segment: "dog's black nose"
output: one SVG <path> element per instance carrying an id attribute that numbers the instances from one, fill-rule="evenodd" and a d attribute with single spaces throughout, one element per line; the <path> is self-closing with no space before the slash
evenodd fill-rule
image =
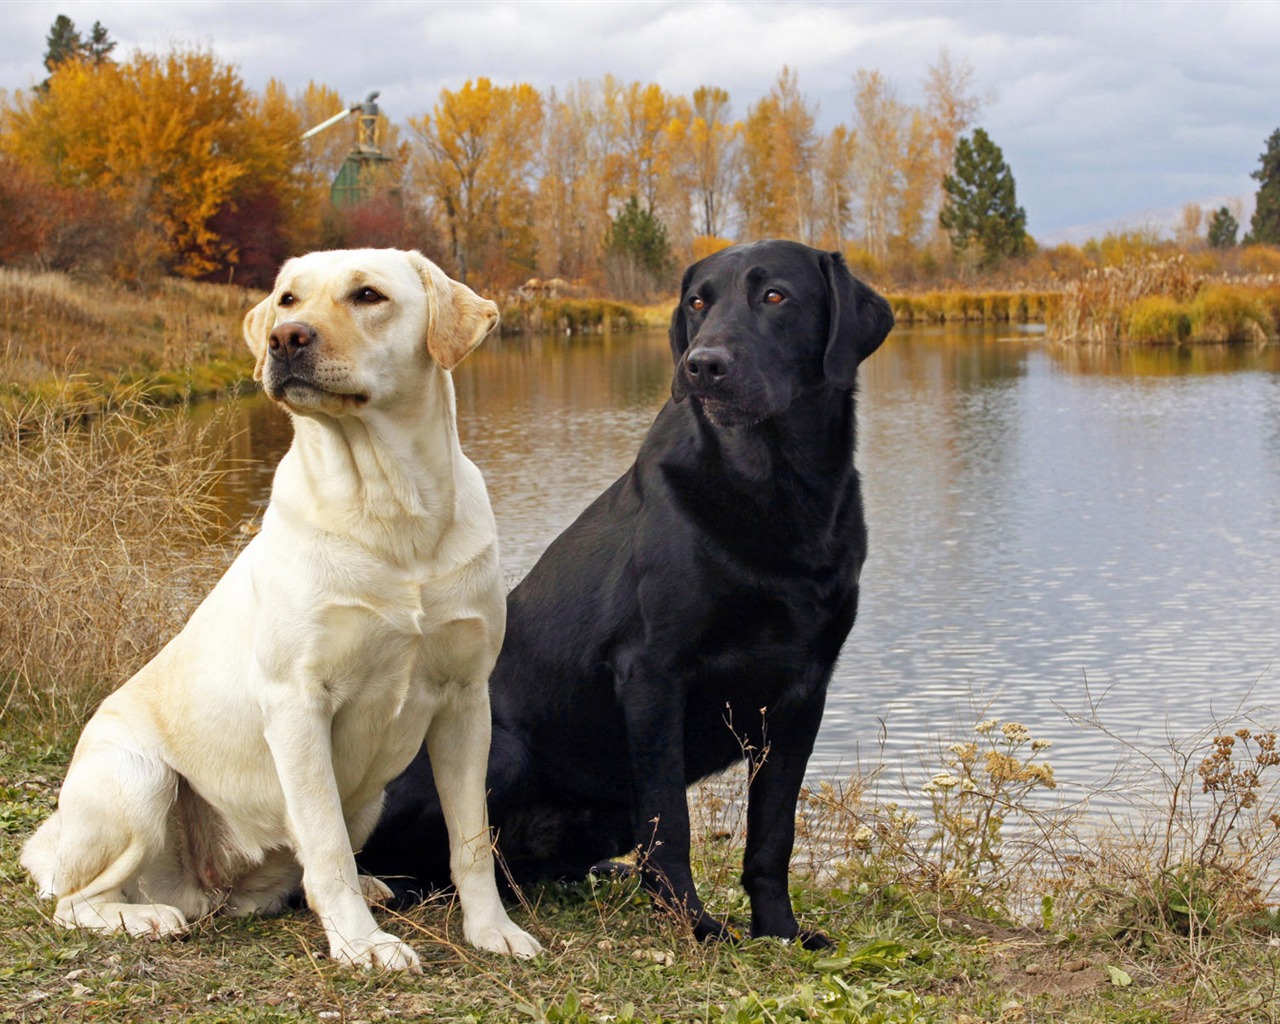
<path id="1" fill-rule="evenodd" d="M 286 322 L 276 326 L 269 336 L 269 351 L 274 358 L 284 360 L 297 351 L 313 343 L 317 336 L 315 328 L 299 322 Z"/>
<path id="2" fill-rule="evenodd" d="M 730 373 L 734 357 L 727 349 L 717 346 L 704 346 L 690 351 L 685 358 L 685 373 L 693 390 L 705 390 L 715 387 Z"/>

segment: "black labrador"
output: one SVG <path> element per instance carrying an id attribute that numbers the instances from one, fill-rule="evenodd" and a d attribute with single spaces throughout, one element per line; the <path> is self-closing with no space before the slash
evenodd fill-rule
<path id="1" fill-rule="evenodd" d="M 698 937 L 733 936 L 734 927 L 706 913 L 691 878 L 687 786 L 741 761 L 746 748 L 761 753 L 750 777 L 742 884 L 751 898 L 751 935 L 796 939 L 815 949 L 829 940 L 798 926 L 787 890 L 797 796 L 819 726 L 833 665 L 855 617 L 866 536 L 855 456 L 855 371 L 894 325 L 888 303 L 851 275 L 840 255 L 772 239 L 725 249 L 687 268 L 669 332 L 676 370 L 671 395 L 643 442 L 634 465 L 557 538 L 509 598 L 506 639 L 491 679 L 493 732 L 489 766 L 490 812 L 500 850 L 515 881 L 584 877 L 598 862 L 636 850 L 643 884 L 660 903 L 685 915 Z M 390 788 L 382 820 L 360 858 L 363 867 L 407 890 L 444 886 L 448 880 L 446 831 L 425 750 Z"/>

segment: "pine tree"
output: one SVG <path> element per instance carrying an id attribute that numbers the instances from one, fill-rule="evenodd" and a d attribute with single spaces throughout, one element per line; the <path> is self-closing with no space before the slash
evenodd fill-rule
<path id="1" fill-rule="evenodd" d="M 109 38 L 108 30 L 100 22 L 95 21 L 88 40 L 84 45 L 82 51 L 87 58 L 95 64 L 101 64 L 110 60 L 110 55 L 117 45 L 115 40 Z"/>
<path id="2" fill-rule="evenodd" d="M 1026 248 L 1025 211 L 1016 204 L 1016 186 L 1011 170 L 1004 160 L 1002 150 L 978 127 L 970 138 L 961 138 L 956 145 L 953 174 L 944 178 L 945 203 L 939 217 L 940 225 L 949 232 L 953 249 L 962 260 L 974 259 L 979 267 L 985 268 L 1022 253 Z"/>
<path id="3" fill-rule="evenodd" d="M 1236 246 L 1239 224 L 1228 208 L 1224 205 L 1212 214 L 1208 225 L 1207 238 L 1209 246 L 1216 248 L 1227 248 Z"/>
<path id="4" fill-rule="evenodd" d="M 1250 174 L 1253 178 L 1260 182 L 1250 229 L 1246 242 L 1270 244 L 1280 244 L 1280 127 L 1272 133 L 1267 142 L 1266 151 L 1259 156 L 1261 167 Z"/>
<path id="5" fill-rule="evenodd" d="M 43 61 L 45 67 L 51 76 L 61 64 L 71 59 L 84 58 L 97 65 L 110 61 L 110 55 L 117 43 L 110 39 L 108 31 L 100 22 L 96 21 L 87 40 L 81 36 L 72 19 L 62 13 L 55 18 L 46 40 L 46 50 Z M 46 78 L 38 87 L 42 92 L 48 89 L 50 79 Z"/>
<path id="6" fill-rule="evenodd" d="M 54 20 L 46 40 L 47 46 L 43 62 L 46 69 L 52 74 L 58 65 L 69 59 L 79 56 L 83 51 L 84 43 L 71 18 L 60 13 Z"/>

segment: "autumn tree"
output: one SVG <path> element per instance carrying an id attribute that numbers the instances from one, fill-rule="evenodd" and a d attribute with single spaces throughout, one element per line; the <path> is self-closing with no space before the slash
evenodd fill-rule
<path id="1" fill-rule="evenodd" d="M 1184 248 L 1193 248 L 1203 243 L 1204 237 L 1204 209 L 1197 203 L 1185 203 L 1181 212 L 1181 221 L 1175 233 L 1175 241 Z"/>
<path id="2" fill-rule="evenodd" d="M 852 227 L 854 198 L 851 173 L 856 147 L 856 134 L 843 125 L 838 125 L 819 143 L 817 159 L 818 202 L 818 240 L 823 247 L 843 251 Z"/>
<path id="3" fill-rule="evenodd" d="M 164 54 L 137 53 L 127 64 L 73 59 L 58 64 L 46 90 L 20 94 L 9 108 L 0 137 L 0 148 L 62 188 L 89 188 L 110 199 L 130 228 L 131 248 L 117 269 L 128 278 L 169 271 L 192 277 L 215 276 L 238 260 L 237 244 L 219 235 L 213 219 L 251 195 L 273 194 L 289 203 L 290 175 L 296 151 L 297 122 L 284 103 L 252 97 L 232 67 L 221 62 L 208 51 L 175 48 Z"/>
<path id="4" fill-rule="evenodd" d="M 729 92 L 717 87 L 701 86 L 692 95 L 692 120 L 689 126 L 689 149 L 694 187 L 694 208 L 699 234 L 709 238 L 717 238 L 728 234 L 728 211 L 736 179 L 737 161 L 741 146 L 741 125 L 732 120 Z"/>
<path id="5" fill-rule="evenodd" d="M 882 261 L 888 255 L 890 240 L 895 228 L 897 209 L 901 193 L 900 152 L 906 125 L 906 109 L 887 80 L 877 71 L 858 70 L 854 79 L 855 92 L 853 130 L 856 140 L 853 153 L 853 190 L 856 197 L 865 247 L 875 260 Z"/>
<path id="6" fill-rule="evenodd" d="M 465 282 L 474 271 L 493 277 L 510 275 L 533 268 L 533 194 L 530 186 L 543 112 L 542 98 L 531 85 L 495 86 L 484 77 L 466 82 L 460 90 L 443 90 L 431 114 L 409 122 L 421 146 L 421 167 L 426 188 L 436 203 L 458 275 Z"/>
<path id="7" fill-rule="evenodd" d="M 933 221 L 944 201 L 943 179 L 952 172 L 958 139 L 973 127 L 981 111 L 984 100 L 975 93 L 975 69 L 966 59 L 954 60 L 946 47 L 942 47 L 935 62 L 927 68 L 923 87 L 925 103 L 923 112 L 929 127 L 933 160 L 932 191 L 925 209 L 925 219 Z"/>
<path id="8" fill-rule="evenodd" d="M 815 163 L 819 140 L 815 129 L 816 109 L 801 93 L 795 72 L 785 66 L 770 91 L 750 108 L 743 128 L 742 163 L 737 198 L 742 213 L 744 233 L 748 238 L 783 237 L 808 242 L 815 241 Z"/>
<path id="9" fill-rule="evenodd" d="M 1015 180 L 1001 150 L 980 127 L 969 137 L 961 137 L 956 148 L 954 173 L 943 180 L 947 199 L 939 218 L 941 225 L 950 235 L 953 248 L 961 259 L 986 269 L 1006 258 L 1021 254 L 1026 247 L 1025 211 L 1017 205 Z"/>
<path id="10" fill-rule="evenodd" d="M 1238 222 L 1227 206 L 1222 206 L 1210 216 L 1207 233 L 1207 241 L 1209 246 L 1215 248 L 1229 248 L 1236 245 L 1239 226 Z"/>
<path id="11" fill-rule="evenodd" d="M 603 111 L 597 87 L 581 81 L 561 94 L 552 89 L 547 98 L 535 209 L 535 229 L 538 254 L 538 270 L 543 276 L 579 279 L 600 274 L 602 251 L 609 224 L 608 195 L 600 146 Z"/>
<path id="12" fill-rule="evenodd" d="M 1268 138 L 1264 152 L 1259 157 L 1260 167 L 1250 174 L 1259 183 L 1255 208 L 1246 242 L 1280 245 L 1280 127 Z"/>

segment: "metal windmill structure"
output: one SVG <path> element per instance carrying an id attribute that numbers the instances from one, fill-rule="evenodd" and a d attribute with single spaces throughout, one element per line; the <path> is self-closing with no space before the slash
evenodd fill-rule
<path id="1" fill-rule="evenodd" d="M 376 130 L 379 111 L 376 101 L 380 91 L 371 91 L 364 100 L 314 126 L 300 137 L 304 141 L 339 123 L 353 114 L 358 114 L 356 146 L 347 155 L 331 185 L 331 200 L 336 208 L 356 205 L 368 199 L 392 159 L 378 148 Z"/>

